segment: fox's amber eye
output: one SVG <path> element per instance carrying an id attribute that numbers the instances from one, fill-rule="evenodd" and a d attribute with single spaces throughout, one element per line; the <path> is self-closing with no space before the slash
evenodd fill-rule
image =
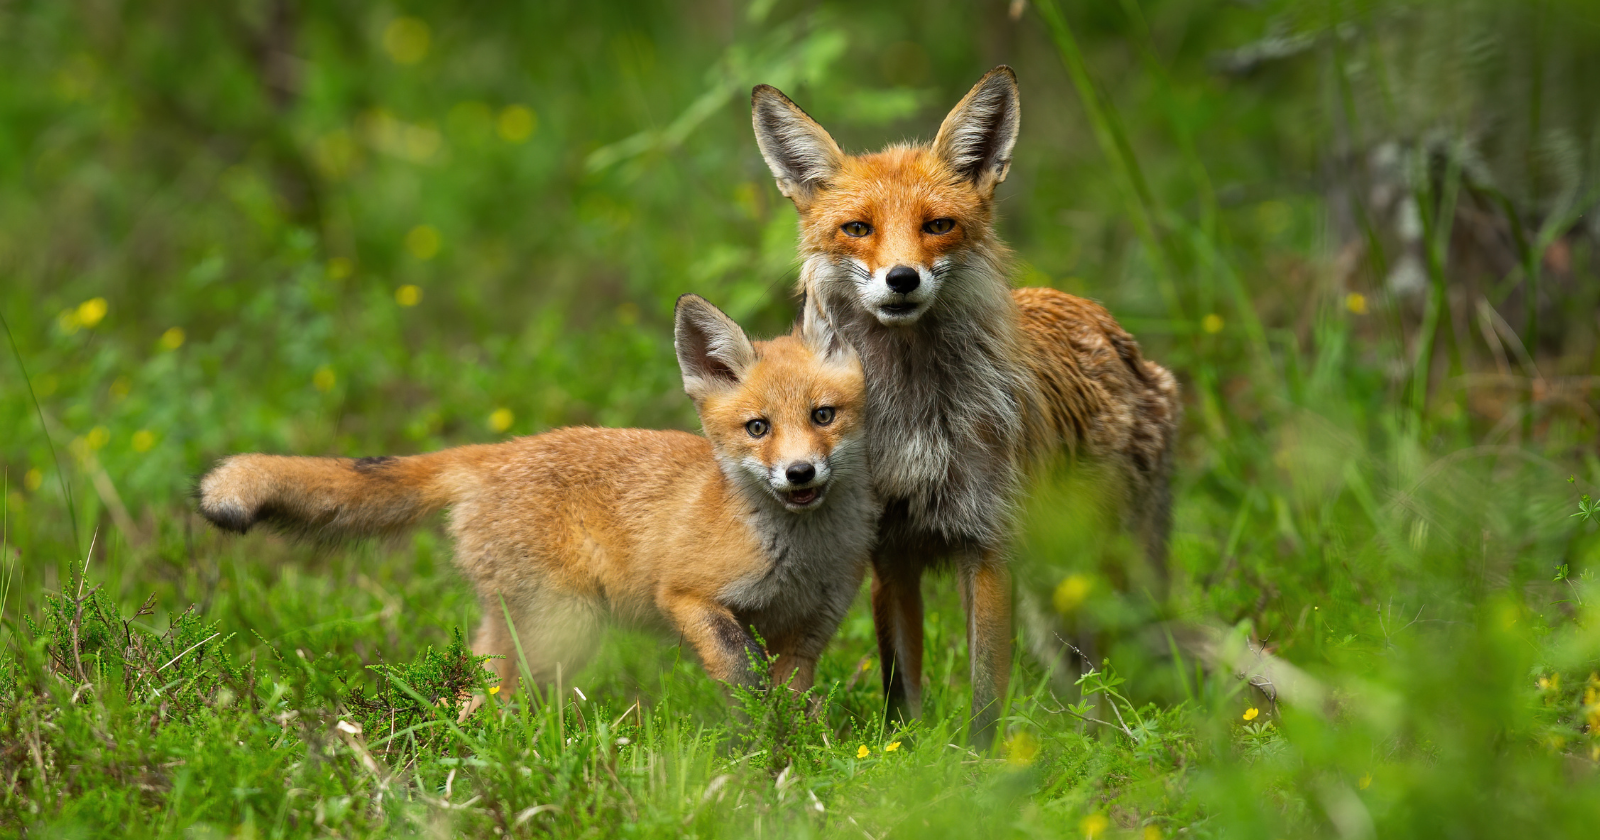
<path id="1" fill-rule="evenodd" d="M 922 226 L 922 230 L 929 234 L 939 235 L 949 232 L 954 228 L 955 224 L 954 220 L 949 218 L 940 218 L 929 221 Z"/>
<path id="2" fill-rule="evenodd" d="M 866 236 L 873 232 L 873 228 L 869 224 L 859 221 L 851 221 L 842 225 L 841 229 L 846 235 L 857 238 Z"/>
<path id="3" fill-rule="evenodd" d="M 745 426 L 748 434 L 753 438 L 760 438 L 766 435 L 769 430 L 769 426 L 768 422 L 762 419 L 755 419 L 748 422 Z"/>
<path id="4" fill-rule="evenodd" d="M 826 426 L 833 422 L 836 413 L 834 407 L 825 407 L 816 408 L 812 413 L 812 418 L 815 424 L 822 426 Z"/>

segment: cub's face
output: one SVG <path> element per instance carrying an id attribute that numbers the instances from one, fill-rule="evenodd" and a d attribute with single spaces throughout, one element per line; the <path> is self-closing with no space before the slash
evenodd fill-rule
<path id="1" fill-rule="evenodd" d="M 725 470 L 749 487 L 773 497 L 791 512 L 810 511 L 823 505 L 831 487 L 842 481 L 867 481 L 863 416 L 865 393 L 861 368 L 853 353 L 818 353 L 798 334 L 752 345 L 753 361 L 736 379 L 696 400 L 704 430 Z"/>

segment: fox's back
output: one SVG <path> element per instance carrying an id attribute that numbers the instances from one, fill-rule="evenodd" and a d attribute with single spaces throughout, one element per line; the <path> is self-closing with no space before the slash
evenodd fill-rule
<path id="1" fill-rule="evenodd" d="M 554 585 L 576 596 L 604 600 L 626 611 L 649 603 L 663 563 L 686 559 L 667 557 L 692 542 L 702 553 L 691 561 L 712 569 L 748 563 L 759 547 L 745 527 L 698 527 L 727 518 L 718 469 L 707 439 L 686 432 L 577 427 L 505 442 L 501 460 L 483 470 L 478 488 L 459 499 L 450 516 L 459 567 L 480 585 L 506 591 L 530 584 Z M 695 517 L 683 516 L 685 510 L 697 510 Z"/>
<path id="2" fill-rule="evenodd" d="M 1050 288 L 1034 287 L 1014 289 L 1026 361 L 1036 384 L 1026 447 L 1035 458 L 1065 447 L 1077 455 L 1123 463 L 1137 476 L 1152 476 L 1163 471 L 1181 411 L 1176 381 L 1168 370 L 1142 356 L 1139 345 L 1100 304 Z"/>

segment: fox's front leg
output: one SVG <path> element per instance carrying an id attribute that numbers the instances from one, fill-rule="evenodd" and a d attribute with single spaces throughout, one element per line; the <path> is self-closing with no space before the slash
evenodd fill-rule
<path id="1" fill-rule="evenodd" d="M 662 597 L 662 606 L 681 634 L 695 650 L 708 674 L 717 680 L 748 688 L 758 687 L 762 682 L 756 665 L 765 661 L 766 653 L 747 628 L 743 627 L 729 609 L 702 596 L 685 593 L 670 593 Z"/>
<path id="2" fill-rule="evenodd" d="M 803 693 L 812 688 L 815 682 L 815 672 L 818 658 L 815 654 L 779 648 L 774 651 L 775 656 L 770 672 L 772 683 L 775 687 L 787 685 L 790 690 L 796 693 Z"/>
<path id="3" fill-rule="evenodd" d="M 1010 677 L 1012 631 L 1010 574 L 1000 551 L 990 549 L 961 564 L 959 575 L 961 594 L 966 613 L 973 701 L 970 742 L 980 750 L 987 749 L 992 742 Z"/>
<path id="4" fill-rule="evenodd" d="M 923 641 L 923 608 L 920 588 L 921 568 L 902 557 L 874 556 L 871 595 L 872 613 L 879 651 L 886 702 L 886 717 L 891 722 L 908 722 L 920 714 L 921 700 Z"/>
<path id="5" fill-rule="evenodd" d="M 797 697 L 803 697 L 807 716 L 814 720 L 821 716 L 825 708 L 822 695 L 805 696 L 815 684 L 815 673 L 821 646 L 816 644 L 813 650 L 797 649 L 790 645 L 781 643 L 772 645 L 774 657 L 770 674 L 773 688 L 785 688 Z"/>

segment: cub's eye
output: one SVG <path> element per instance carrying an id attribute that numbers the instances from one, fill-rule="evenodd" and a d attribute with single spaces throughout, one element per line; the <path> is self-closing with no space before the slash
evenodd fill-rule
<path id="1" fill-rule="evenodd" d="M 748 422 L 745 426 L 748 434 L 753 438 L 760 438 L 764 436 L 768 433 L 770 427 L 768 422 L 762 419 L 755 419 Z"/>
<path id="2" fill-rule="evenodd" d="M 873 232 L 872 226 L 864 222 L 858 221 L 851 221 L 842 225 L 841 229 L 846 235 L 857 238 L 867 236 Z"/>
<path id="3" fill-rule="evenodd" d="M 938 235 L 946 233 L 950 231 L 954 228 L 955 224 L 954 220 L 949 218 L 940 218 L 929 221 L 922 226 L 922 230 L 929 234 Z"/>
<path id="4" fill-rule="evenodd" d="M 812 418 L 815 424 L 821 426 L 829 425 L 834 420 L 836 411 L 834 407 L 825 407 L 816 408 L 812 413 Z"/>

